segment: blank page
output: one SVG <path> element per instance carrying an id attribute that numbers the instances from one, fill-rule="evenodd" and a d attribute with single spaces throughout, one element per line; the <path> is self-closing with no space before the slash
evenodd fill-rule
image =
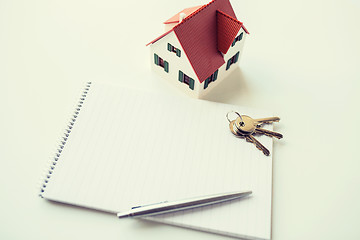
<path id="1" fill-rule="evenodd" d="M 265 117 L 269 114 L 246 108 L 184 97 L 174 97 L 97 83 L 92 83 L 58 160 L 46 183 L 41 195 L 47 199 L 114 213 L 126 211 L 135 206 L 225 192 L 244 190 L 253 190 L 252 196 L 245 199 L 148 218 L 150 220 L 238 237 L 270 239 L 271 219 L 272 156 L 266 156 L 253 145 L 240 138 L 236 138 L 230 131 L 226 114 L 232 110 L 254 117 Z M 272 139 L 266 136 L 256 137 L 262 143 L 272 152 Z"/>

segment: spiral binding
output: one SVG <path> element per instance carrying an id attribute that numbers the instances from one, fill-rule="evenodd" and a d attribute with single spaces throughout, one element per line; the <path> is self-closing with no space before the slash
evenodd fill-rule
<path id="1" fill-rule="evenodd" d="M 64 134 L 61 138 L 60 143 L 56 151 L 55 155 L 50 161 L 50 163 L 46 170 L 44 178 L 41 180 L 40 187 L 40 191 L 39 196 L 43 198 L 43 193 L 44 193 L 48 183 L 50 179 L 60 157 L 64 147 L 65 146 L 69 136 L 76 121 L 79 113 L 83 105 L 91 85 L 91 82 L 87 82 L 87 83 L 82 94 L 73 114 L 70 119 L 70 121 L 66 128 L 64 132 Z"/>

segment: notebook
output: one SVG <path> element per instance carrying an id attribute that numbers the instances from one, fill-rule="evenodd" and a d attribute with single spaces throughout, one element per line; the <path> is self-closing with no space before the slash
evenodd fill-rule
<path id="1" fill-rule="evenodd" d="M 169 96 L 151 92 L 94 82 L 87 84 L 61 141 L 59 148 L 54 157 L 42 182 L 40 196 L 48 200 L 114 213 L 127 211 L 136 206 L 226 192 L 252 190 L 253 194 L 248 198 L 194 209 L 148 217 L 148 220 L 245 239 L 270 239 L 271 231 L 272 156 L 266 156 L 252 144 L 231 134 L 226 114 L 231 111 L 255 117 L 271 116 L 261 111 L 232 105 L 190 98 L 185 96 Z M 272 138 L 264 136 L 256 138 L 272 152 Z"/>

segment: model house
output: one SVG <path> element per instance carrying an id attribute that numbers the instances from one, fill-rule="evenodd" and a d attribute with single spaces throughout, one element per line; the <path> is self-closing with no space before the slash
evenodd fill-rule
<path id="1" fill-rule="evenodd" d="M 248 32 L 241 22 L 237 19 L 229 0 L 214 0 L 205 5 L 185 9 L 164 22 L 166 31 L 165 33 L 149 43 L 151 51 L 151 61 L 152 69 L 162 77 L 193 97 L 201 97 L 217 85 L 234 69 L 240 58 L 246 36 Z"/>

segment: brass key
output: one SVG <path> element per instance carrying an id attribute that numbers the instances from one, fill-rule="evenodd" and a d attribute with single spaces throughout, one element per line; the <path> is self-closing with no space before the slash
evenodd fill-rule
<path id="1" fill-rule="evenodd" d="M 255 126 L 256 124 L 259 128 L 262 124 L 269 124 L 275 122 L 279 122 L 280 118 L 278 117 L 269 117 L 267 118 L 253 119 Z"/>
<path id="2" fill-rule="evenodd" d="M 270 137 L 274 137 L 280 139 L 284 136 L 283 135 L 279 133 L 265 129 L 264 129 L 257 127 L 256 127 L 254 131 L 255 134 L 262 134 L 266 135 Z"/>
<path id="3" fill-rule="evenodd" d="M 238 130 L 241 133 L 245 133 L 245 134 L 254 132 L 256 125 L 255 127 L 254 122 L 252 118 L 246 115 L 238 115 L 239 117 L 235 119 L 235 124 L 234 122 L 237 131 Z"/>
<path id="4" fill-rule="evenodd" d="M 275 122 L 277 122 L 281 119 L 277 117 L 264 118 L 258 119 L 254 119 L 246 115 L 240 115 L 239 113 L 235 112 L 238 116 L 236 119 L 231 121 L 228 117 L 229 112 L 226 116 L 229 122 L 230 131 L 238 137 L 242 137 L 246 139 L 246 141 L 253 143 L 259 149 L 267 156 L 270 154 L 269 150 L 258 141 L 253 135 L 258 134 L 263 134 L 271 137 L 275 137 L 280 139 L 284 136 L 281 134 L 276 132 L 261 128 L 260 125 Z"/>
<path id="5" fill-rule="evenodd" d="M 252 134 L 250 133 L 264 134 L 271 137 L 275 137 L 279 139 L 283 138 L 282 134 L 272 131 L 260 128 L 261 124 L 276 122 L 277 122 L 281 119 L 278 117 L 273 117 L 257 119 L 254 119 L 246 115 L 238 115 L 239 117 L 234 121 L 235 128 L 239 134 Z"/>
<path id="6" fill-rule="evenodd" d="M 246 141 L 253 143 L 253 144 L 267 156 L 268 156 L 270 155 L 270 151 L 263 145 L 250 134 L 245 136 Z"/>
<path id="7" fill-rule="evenodd" d="M 256 147 L 260 150 L 267 156 L 271 153 L 270 152 L 268 149 L 252 136 L 252 132 L 250 133 L 242 132 L 238 131 L 238 129 L 234 126 L 235 120 L 234 120 L 230 122 L 229 126 L 231 131 L 234 135 L 238 137 L 245 138 L 247 142 L 249 142 L 255 144 Z"/>

